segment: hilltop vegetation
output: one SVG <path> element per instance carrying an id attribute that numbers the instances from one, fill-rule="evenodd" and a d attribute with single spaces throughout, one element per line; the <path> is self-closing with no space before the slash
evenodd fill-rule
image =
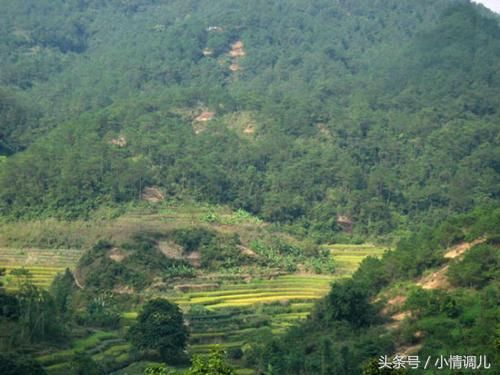
<path id="1" fill-rule="evenodd" d="M 498 301 L 500 289 L 498 278 L 500 262 L 498 240 L 499 210 L 481 211 L 455 218 L 433 230 L 426 228 L 399 243 L 395 251 L 387 253 L 379 260 L 369 258 L 363 262 L 351 279 L 335 283 L 327 297 L 316 307 L 309 320 L 298 327 L 293 328 L 282 338 L 270 340 L 265 344 L 256 347 L 257 357 L 250 360 L 262 370 L 272 368 L 272 374 L 338 374 L 377 373 L 379 357 L 386 355 L 391 359 L 396 354 L 405 356 L 418 354 L 422 358 L 466 352 L 486 356 L 494 368 L 498 368 L 498 335 L 494 328 L 498 323 Z M 449 258 L 446 247 L 465 241 L 477 240 L 477 244 L 460 257 Z M 424 272 L 437 269 L 432 279 L 436 278 L 439 273 L 444 275 L 439 284 L 422 282 Z M 430 371 L 436 370 L 431 364 Z"/>
<path id="2" fill-rule="evenodd" d="M 498 197 L 498 141 L 499 27 L 496 19 L 484 17 L 474 6 L 461 2 L 449 8 L 449 1 L 333 2 L 327 1 L 263 2 L 249 6 L 237 1 L 135 1 L 65 2 L 63 7 L 50 2 L 23 2 L 3 5 L 2 40 L 2 145 L 8 157 L 0 169 L 1 215 L 14 219 L 45 216 L 84 217 L 99 206 L 138 200 L 147 186 L 158 186 L 167 196 L 186 197 L 242 208 L 268 220 L 294 224 L 296 233 L 310 234 L 321 240 L 342 240 L 342 228 L 336 219 L 339 214 L 351 218 L 356 233 L 382 234 L 440 220 L 450 212 L 462 212 L 476 205 L 491 205 Z M 231 43 L 242 40 L 245 55 L 238 58 L 239 71 L 229 70 Z M 240 113 L 246 113 L 246 127 L 234 126 Z M 202 112 L 212 113 L 203 122 L 194 119 Z"/>

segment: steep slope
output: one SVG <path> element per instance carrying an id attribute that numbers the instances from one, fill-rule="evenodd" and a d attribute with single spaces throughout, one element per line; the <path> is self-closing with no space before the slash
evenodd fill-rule
<path id="1" fill-rule="evenodd" d="M 418 368 L 422 372 L 425 361 L 430 357 L 428 371 L 437 371 L 439 357 L 449 359 L 464 352 L 476 357 L 476 369 L 484 369 L 490 363 L 492 372 L 498 371 L 498 333 L 495 328 L 498 323 L 499 309 L 498 304 L 500 263 L 498 241 L 498 230 L 499 210 L 492 210 L 454 218 L 434 230 L 425 230 L 402 241 L 395 251 L 388 253 L 379 261 L 372 259 L 365 260 L 351 280 L 334 285 L 328 297 L 318 305 L 312 319 L 298 328 L 290 330 L 285 337 L 254 348 L 258 355 L 250 358 L 250 362 L 261 370 L 271 368 L 275 374 L 305 374 L 312 373 L 337 374 L 384 373 L 380 368 L 380 358 L 387 356 L 391 367 L 396 354 L 407 361 L 407 355 L 418 355 L 422 362 Z M 461 243 L 465 237 L 473 245 L 462 257 L 450 260 L 445 276 L 449 284 L 446 291 L 427 284 L 422 274 L 443 264 L 448 251 L 450 224 L 455 230 L 454 241 Z M 423 287 L 414 286 L 418 282 L 423 283 Z M 478 368 L 480 356 L 483 367 Z M 450 370 L 451 361 L 444 367 Z"/>
<path id="2" fill-rule="evenodd" d="M 192 89 L 199 98 L 214 105 L 218 102 L 209 98 L 222 86 L 235 86 L 236 99 L 247 91 L 270 95 L 269 86 L 283 94 L 290 90 L 302 97 L 304 84 L 315 92 L 321 82 L 324 90 L 337 91 L 337 95 L 348 95 L 350 77 L 358 75 L 380 46 L 396 46 L 407 41 L 418 31 L 433 23 L 448 1 L 427 0 L 422 2 L 402 1 L 377 2 L 364 0 L 333 2 L 328 0 L 261 2 L 250 5 L 232 0 L 204 1 L 154 1 L 150 0 L 116 1 L 38 1 L 22 0 L 14 4 L 4 0 L 2 20 L 1 60 L 3 66 L 1 80 L 3 84 L 21 88 L 43 104 L 49 114 L 65 114 L 66 118 L 82 112 L 107 106 L 114 101 L 140 93 L 170 91 L 172 87 Z M 238 37 L 245 42 L 247 53 L 241 64 L 243 82 L 230 83 L 230 61 L 222 61 Z M 205 48 L 213 52 L 207 57 L 202 54 Z M 197 99 L 186 97 L 193 103 Z"/>
<path id="3" fill-rule="evenodd" d="M 33 10 L 28 0 L 25 7 L 6 7 L 24 26 L 45 25 L 52 32 L 29 39 L 7 22 L 5 43 L 17 46 L 2 55 L 9 69 L 20 69 L 21 60 L 34 58 L 27 51 L 38 46 L 50 57 L 64 59 L 56 71 L 25 86 L 3 79 L 3 84 L 15 87 L 18 94 L 44 108 L 44 117 L 37 122 L 39 133 L 47 133 L 24 152 L 9 158 L 0 169 L 1 214 L 13 218 L 42 215 L 84 216 L 100 205 L 136 200 L 148 186 L 156 186 L 169 196 L 193 196 L 200 200 L 229 204 L 257 214 L 268 220 L 296 224 L 295 230 L 329 241 L 342 240 L 344 228 L 337 218 L 346 216 L 353 224 L 354 234 L 381 234 L 408 227 L 409 223 L 438 221 L 450 212 L 463 212 L 478 204 L 490 204 L 498 199 L 499 173 L 498 120 L 500 55 L 498 22 L 482 16 L 476 7 L 466 2 L 431 1 L 277 2 L 246 5 L 230 0 L 181 2 L 143 1 L 66 3 L 64 11 L 42 2 Z M 243 136 L 235 123 L 242 113 L 252 113 L 252 135 Z M 238 52 L 238 72 L 231 72 L 231 46 L 241 40 L 245 53 Z M 53 22 L 67 13 L 75 17 L 77 23 Z M 23 132 L 23 146 L 36 138 Z M 203 113 L 211 114 L 201 122 L 196 120 Z M 42 19 L 32 20 L 29 14 L 43 15 Z M 15 35 L 24 41 L 11 42 Z M 112 140 L 126 140 L 121 146 Z"/>

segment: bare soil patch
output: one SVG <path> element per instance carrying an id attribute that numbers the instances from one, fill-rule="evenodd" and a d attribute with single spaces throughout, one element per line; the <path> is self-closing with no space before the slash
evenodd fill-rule
<path id="1" fill-rule="evenodd" d="M 417 285 L 421 286 L 424 289 L 449 289 L 451 286 L 446 275 L 448 270 L 448 264 L 438 270 L 428 275 L 421 278 Z M 444 258 L 449 259 L 455 259 L 462 256 L 466 252 L 474 246 L 481 243 L 486 240 L 481 238 L 482 239 L 477 239 L 471 242 L 464 242 L 457 245 L 453 247 L 445 253 Z"/>
<path id="2" fill-rule="evenodd" d="M 255 118 L 255 113 L 251 111 L 242 111 L 224 115 L 223 120 L 229 128 L 235 130 L 239 133 L 246 136 L 252 136 L 256 133 L 258 126 L 257 122 Z"/>
<path id="3" fill-rule="evenodd" d="M 184 258 L 194 267 L 198 267 L 197 268 L 201 267 L 201 255 L 199 251 L 194 251 L 190 253 Z"/>
<path id="4" fill-rule="evenodd" d="M 406 311 L 405 312 L 401 312 L 392 316 L 391 318 L 392 320 L 397 322 L 401 322 L 410 315 L 410 313 Z"/>
<path id="5" fill-rule="evenodd" d="M 119 137 L 112 139 L 111 139 L 109 143 L 118 147 L 122 148 L 127 146 L 127 142 L 126 138 L 122 135 L 119 136 Z"/>
<path id="6" fill-rule="evenodd" d="M 450 289 L 450 284 L 447 278 L 446 274 L 448 270 L 448 266 L 444 266 L 438 270 L 420 279 L 420 281 L 416 284 L 420 286 L 424 289 Z"/>
<path id="7" fill-rule="evenodd" d="M 236 72 L 240 70 L 240 66 L 236 63 L 232 63 L 229 67 L 229 68 L 232 72 Z"/>
<path id="8" fill-rule="evenodd" d="M 165 200 L 165 196 L 163 192 L 158 188 L 154 187 L 146 187 L 143 191 L 142 195 L 142 199 L 147 201 L 151 203 L 157 203 L 161 202 Z"/>
<path id="9" fill-rule="evenodd" d="M 326 124 L 322 123 L 317 123 L 316 126 L 318 133 L 327 138 L 332 138 L 332 134 L 330 130 L 328 128 Z"/>
<path id="10" fill-rule="evenodd" d="M 199 122 L 205 122 L 209 121 L 213 119 L 216 113 L 212 111 L 203 111 L 202 113 L 197 116 L 194 120 L 194 121 Z"/>
<path id="11" fill-rule="evenodd" d="M 158 245 L 159 248 L 162 254 L 163 254 L 169 258 L 178 259 L 182 259 L 184 258 L 183 254 L 183 250 L 182 247 L 172 242 L 168 241 L 160 241 Z"/>
<path id="12" fill-rule="evenodd" d="M 108 253 L 108 257 L 112 260 L 119 263 L 121 262 L 128 256 L 125 252 L 120 249 L 115 247 L 116 248 L 112 248 Z"/>
<path id="13" fill-rule="evenodd" d="M 244 45 L 242 41 L 240 40 L 238 41 L 237 41 L 231 45 L 231 50 L 229 53 L 229 55 L 233 58 L 245 57 L 246 53 L 244 49 Z"/>
<path id="14" fill-rule="evenodd" d="M 242 254 L 243 254 L 249 257 L 253 258 L 257 258 L 258 256 L 259 255 L 252 250 L 246 247 L 240 245 L 238 247 Z"/>
<path id="15" fill-rule="evenodd" d="M 480 238 L 475 240 L 471 242 L 464 242 L 457 245 L 451 248 L 444 256 L 445 258 L 449 259 L 453 259 L 458 257 L 462 255 L 467 251 L 474 246 L 484 242 L 485 240 L 484 238 Z"/>
<path id="16" fill-rule="evenodd" d="M 134 294 L 135 292 L 135 291 L 132 287 L 128 286 L 116 286 L 112 291 L 118 294 Z"/>
<path id="17" fill-rule="evenodd" d="M 205 48 L 202 53 L 205 57 L 212 56 L 214 51 L 212 50 L 214 49 L 209 48 Z"/>
<path id="18" fill-rule="evenodd" d="M 396 311 L 401 311 L 402 308 L 406 300 L 406 296 L 398 295 L 388 300 L 386 306 L 382 309 L 381 313 L 387 316 L 388 316 L 392 314 Z"/>

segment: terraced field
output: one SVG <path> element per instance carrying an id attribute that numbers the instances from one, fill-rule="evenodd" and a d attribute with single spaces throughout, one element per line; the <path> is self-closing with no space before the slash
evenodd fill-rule
<path id="1" fill-rule="evenodd" d="M 381 256 L 387 249 L 370 245 L 333 245 L 329 247 L 336 260 L 337 272 L 332 275 L 302 275 L 298 274 L 284 275 L 268 279 L 255 279 L 246 282 L 238 278 L 223 280 L 219 287 L 211 287 L 215 290 L 199 291 L 195 283 L 190 291 L 189 285 L 183 285 L 183 292 L 161 294 L 161 296 L 173 301 L 180 305 L 184 311 L 191 331 L 190 353 L 206 353 L 217 344 L 227 350 L 244 348 L 247 343 L 255 342 L 264 335 L 281 333 L 309 315 L 315 301 L 325 296 L 328 292 L 334 280 L 351 276 L 366 256 Z M 130 325 L 137 316 L 136 312 L 124 313 L 124 318 Z"/>
<path id="2" fill-rule="evenodd" d="M 226 285 L 215 291 L 182 293 L 171 298 L 174 302 L 184 307 L 192 305 L 201 305 L 210 310 L 214 311 L 225 308 L 253 306 L 257 304 L 279 302 L 287 303 L 298 302 L 309 302 L 322 297 L 328 292 L 331 283 L 335 277 L 331 275 L 326 276 L 320 275 L 288 275 L 269 280 L 257 280 L 242 284 Z"/>
<path id="3" fill-rule="evenodd" d="M 313 307 L 314 302 L 327 294 L 333 281 L 339 278 L 348 277 L 356 270 L 360 262 L 367 256 L 381 256 L 386 249 L 370 245 L 334 245 L 329 247 L 336 260 L 337 272 L 332 275 L 289 274 L 268 278 L 255 278 L 249 281 L 238 275 L 202 275 L 192 286 L 184 285 L 178 290 L 154 295 L 164 297 L 179 304 L 184 311 L 191 333 L 189 352 L 194 353 L 206 353 L 216 345 L 234 352 L 243 349 L 249 344 L 272 334 L 279 334 L 308 316 Z M 85 337 L 74 341 L 71 348 L 53 353 L 41 355 L 37 358 L 44 366 L 49 374 L 55 375 L 68 373 L 68 367 L 75 353 L 79 351 L 85 351 L 108 369 L 118 369 L 134 362 L 130 354 L 130 346 L 123 338 L 123 330 L 112 332 L 99 331 Z M 3 278 L 8 288 L 15 289 L 17 284 L 16 276 L 9 274 L 13 269 L 24 268 L 30 271 L 34 283 L 47 288 L 57 273 L 75 266 L 81 254 L 80 250 L 24 249 L 0 248 L 0 268 L 8 269 L 7 276 Z M 124 329 L 135 321 L 138 312 L 131 311 L 123 314 L 123 323 Z M 238 369 L 240 374 L 251 374 L 252 370 Z M 201 291 L 199 287 L 206 284 L 210 290 Z M 238 367 L 238 360 L 234 358 L 234 363 Z"/>
<path id="4" fill-rule="evenodd" d="M 256 341 L 261 335 L 282 333 L 300 319 L 306 318 L 316 300 L 327 293 L 334 276 L 306 275 L 288 275 L 269 280 L 254 280 L 248 283 L 224 284 L 217 290 L 202 292 L 174 292 L 163 296 L 180 304 L 184 311 L 191 331 L 191 340 L 189 349 L 192 354 L 205 353 L 217 345 L 227 350 L 243 348 L 245 344 Z M 105 332 L 99 331 L 85 338 L 75 340 L 71 348 L 63 351 L 42 355 L 37 358 L 51 375 L 67 374 L 73 355 L 79 351 L 85 351 L 94 359 L 109 369 L 124 367 L 133 362 L 130 352 L 130 347 L 123 338 L 123 331 Z M 128 312 L 123 314 L 123 323 L 124 329 L 135 321 L 138 312 Z M 250 369 L 239 369 L 237 374 L 252 374 Z M 127 374 L 135 374 L 131 369 Z"/>
<path id="5" fill-rule="evenodd" d="M 281 333 L 300 319 L 304 319 L 308 314 L 315 300 L 324 296 L 328 291 L 335 276 L 299 275 L 288 275 L 269 280 L 255 280 L 243 284 L 223 285 L 219 290 L 204 292 L 188 292 L 171 298 L 188 312 L 186 314 L 191 330 L 190 352 L 195 353 L 203 353 L 208 351 L 216 344 L 226 349 L 241 348 L 247 343 L 257 340 L 259 335 L 271 332 L 277 334 Z"/>
<path id="6" fill-rule="evenodd" d="M 384 247 L 381 247 L 370 244 L 352 245 L 338 244 L 328 246 L 335 260 L 336 270 L 336 274 L 340 276 L 351 276 L 357 269 L 362 260 L 368 256 L 381 257 L 388 249 Z"/>
<path id="7" fill-rule="evenodd" d="M 80 250 L 58 249 L 28 249 L 0 248 L 0 268 L 5 268 L 7 272 L 3 279 L 3 281 L 7 289 L 13 290 L 18 287 L 18 277 L 12 274 L 12 270 L 25 268 L 24 269 L 29 271 L 30 277 L 34 284 L 44 288 L 48 288 L 54 278 L 58 273 L 63 272 L 66 268 L 73 269 L 82 253 Z"/>
<path id="8" fill-rule="evenodd" d="M 74 341 L 72 348 L 54 353 L 37 356 L 37 359 L 44 367 L 49 375 L 59 375 L 68 374 L 70 370 L 71 362 L 75 353 L 83 351 L 91 355 L 93 359 L 101 363 L 105 362 L 108 369 L 119 368 L 124 366 L 131 362 L 130 355 L 130 345 L 116 332 L 98 331 L 88 336 Z"/>
<path id="9" fill-rule="evenodd" d="M 197 287 L 201 284 L 192 284 L 193 290 L 189 292 L 189 286 L 183 285 L 184 292 L 179 291 L 157 295 L 178 303 L 184 311 L 191 333 L 189 349 L 191 354 L 204 354 L 217 346 L 229 351 L 244 349 L 245 345 L 259 341 L 259 338 L 273 334 L 280 334 L 299 320 L 307 317 L 311 310 L 315 301 L 328 293 L 332 281 L 336 279 L 336 275 L 284 275 L 269 279 L 254 279 L 250 281 L 245 281 L 240 277 L 229 280 L 225 279 L 216 290 L 199 291 Z M 129 312 L 122 314 L 126 326 L 133 323 L 137 316 L 137 312 Z M 239 368 L 237 374 L 253 374 L 253 370 Z M 234 364 L 238 367 L 238 360 Z"/>

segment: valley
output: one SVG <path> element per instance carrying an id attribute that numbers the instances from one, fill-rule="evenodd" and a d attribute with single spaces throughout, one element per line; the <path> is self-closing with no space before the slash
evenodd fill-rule
<path id="1" fill-rule="evenodd" d="M 282 334 L 290 327 L 307 317 L 314 308 L 314 302 L 324 297 L 329 292 L 332 281 L 350 276 L 366 256 L 380 257 L 386 249 L 370 245 L 338 245 L 325 246 L 334 260 L 336 271 L 330 274 L 290 273 L 265 268 L 253 267 L 236 271 L 208 272 L 200 269 L 195 278 L 172 280 L 165 292 L 153 287 L 137 295 L 133 299 L 165 298 L 178 304 L 184 312 L 191 334 L 188 349 L 189 354 L 207 353 L 215 347 L 223 348 L 232 355 L 232 361 L 237 367 L 244 350 L 265 337 Z M 222 208 L 187 205 L 175 208 L 151 208 L 149 213 L 143 209 L 133 211 L 108 223 L 109 237 L 114 238 L 126 232 L 129 237 L 135 222 L 143 230 L 164 230 L 203 225 L 227 232 L 236 232 L 249 241 L 252 232 L 258 228 L 266 225 L 249 216 L 232 212 Z M 35 357 L 44 366 L 49 374 L 64 374 L 68 369 L 70 359 L 81 350 L 110 370 L 130 365 L 132 370 L 138 366 L 124 337 L 126 330 L 136 319 L 137 311 L 122 311 L 120 329 L 108 331 L 95 328 L 78 334 L 84 337 L 72 339 L 71 349 L 51 350 Z M 26 249 L 4 248 L 0 250 L 0 267 L 7 271 L 3 281 L 7 289 L 15 291 L 20 282 L 19 278 L 24 278 L 45 289 L 49 288 L 55 276 L 67 268 L 75 272 L 79 260 L 85 249 Z M 20 269 L 30 273 L 18 277 L 14 275 Z M 243 368 L 238 373 L 246 373 Z"/>

